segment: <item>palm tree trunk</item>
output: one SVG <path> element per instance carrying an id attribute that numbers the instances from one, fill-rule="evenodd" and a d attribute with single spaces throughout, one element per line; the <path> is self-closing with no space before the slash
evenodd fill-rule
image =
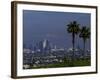
<path id="1" fill-rule="evenodd" d="M 72 60 L 72 66 L 74 66 L 74 57 L 76 56 L 74 56 L 75 44 L 75 35 L 76 34 L 72 33 L 72 41 L 73 49 Z"/>
<path id="2" fill-rule="evenodd" d="M 83 40 L 84 45 L 83 50 L 83 56 L 82 54 L 83 58 L 84 60 L 85 54 L 85 44 L 86 40 L 84 38 Z"/>

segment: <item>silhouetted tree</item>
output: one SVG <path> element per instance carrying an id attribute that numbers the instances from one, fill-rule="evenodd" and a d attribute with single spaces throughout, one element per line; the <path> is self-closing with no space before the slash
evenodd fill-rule
<path id="1" fill-rule="evenodd" d="M 79 25 L 77 22 L 78 21 L 74 21 L 70 22 L 67 26 L 68 26 L 67 31 L 67 32 L 72 34 L 72 40 L 73 50 L 72 61 L 74 61 L 74 55 L 75 43 L 75 35 L 77 35 L 78 34 L 80 30 Z"/>
<path id="2" fill-rule="evenodd" d="M 91 38 L 90 37 L 90 28 L 89 28 L 85 26 L 84 25 L 80 31 L 80 33 L 79 37 L 83 39 L 83 43 L 84 43 L 83 47 L 83 51 L 84 51 L 82 55 L 84 58 L 85 51 L 85 47 L 87 39 Z"/>

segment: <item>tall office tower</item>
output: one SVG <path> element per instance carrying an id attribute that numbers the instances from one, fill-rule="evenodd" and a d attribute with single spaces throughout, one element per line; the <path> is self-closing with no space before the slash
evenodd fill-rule
<path id="1" fill-rule="evenodd" d="M 41 40 L 38 44 L 38 49 L 39 49 L 42 54 L 43 52 L 43 42 Z"/>
<path id="2" fill-rule="evenodd" d="M 44 40 L 43 43 L 43 49 L 45 54 L 47 52 L 48 54 L 51 50 L 50 42 L 48 40 Z"/>

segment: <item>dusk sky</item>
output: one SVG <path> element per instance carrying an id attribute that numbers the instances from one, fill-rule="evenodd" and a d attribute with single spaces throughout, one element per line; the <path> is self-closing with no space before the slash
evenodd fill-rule
<path id="1" fill-rule="evenodd" d="M 71 34 L 66 31 L 67 27 L 66 25 L 70 23 L 72 21 L 78 21 L 76 22 L 80 24 L 80 27 L 85 26 L 90 27 L 91 25 L 90 26 L 91 15 L 88 13 L 77 13 L 71 12 L 73 13 L 67 12 L 59 12 L 45 11 L 41 11 L 27 10 L 23 10 L 23 40 L 24 44 L 28 45 L 26 46 L 33 45 L 33 47 L 36 43 L 42 40 L 46 39 L 50 41 L 53 45 L 57 45 L 58 48 L 71 48 L 72 46 L 72 38 Z M 81 38 L 80 40 L 77 36 L 76 38 L 76 44 L 75 42 L 76 47 L 79 46 L 81 47 L 79 48 L 83 48 L 83 42 Z M 90 42 L 91 41 L 87 40 L 86 48 L 89 49 Z"/>

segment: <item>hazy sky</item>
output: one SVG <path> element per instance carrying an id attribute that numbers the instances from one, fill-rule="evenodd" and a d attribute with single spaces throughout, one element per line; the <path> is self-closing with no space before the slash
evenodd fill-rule
<path id="1" fill-rule="evenodd" d="M 91 15 L 88 13 L 75 13 L 71 12 L 73 13 L 67 12 L 59 12 L 43 11 L 39 11 L 27 10 L 23 10 L 23 36 L 24 44 L 28 45 L 28 47 L 31 43 L 33 46 L 38 42 L 45 39 L 49 40 L 51 44 L 57 45 L 58 48 L 68 48 L 72 47 L 72 38 L 71 34 L 69 34 L 66 30 L 67 26 L 66 25 L 70 23 L 70 22 L 75 20 L 76 21 L 80 24 L 80 27 L 85 26 L 90 27 L 91 25 L 90 26 L 90 21 Z M 83 45 L 83 42 L 81 38 L 80 40 L 77 36 L 75 45 L 77 46 L 79 45 L 82 49 Z M 86 46 L 88 47 L 86 48 L 89 48 L 90 43 L 88 39 Z"/>

